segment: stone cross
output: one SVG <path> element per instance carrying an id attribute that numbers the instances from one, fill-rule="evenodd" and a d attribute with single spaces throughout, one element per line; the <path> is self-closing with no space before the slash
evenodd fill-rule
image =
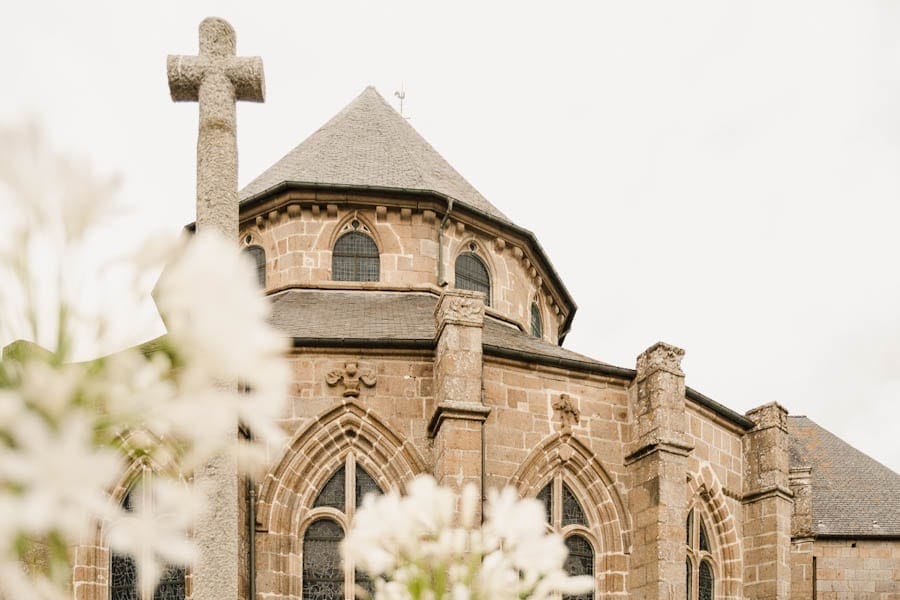
<path id="1" fill-rule="evenodd" d="M 264 80 L 262 59 L 258 57 L 236 57 L 236 34 L 231 25 L 221 18 L 210 17 L 204 20 L 199 27 L 199 56 L 169 56 L 167 62 L 169 88 L 173 101 L 197 101 L 199 105 L 199 129 L 197 151 L 197 229 L 210 225 L 228 238 L 236 241 L 238 233 L 237 160 L 235 101 L 240 100 L 264 102 Z"/>
<path id="2" fill-rule="evenodd" d="M 235 56 L 235 32 L 227 22 L 218 18 L 206 18 L 199 27 L 199 56 L 169 56 L 167 62 L 168 81 L 173 101 L 197 101 L 199 105 L 199 129 L 197 149 L 197 207 L 196 223 L 198 231 L 208 227 L 236 243 L 238 235 L 237 158 L 235 100 L 264 101 L 263 65 L 260 57 L 240 58 Z M 194 473 L 194 483 L 208 501 L 206 512 L 197 520 L 195 537 L 201 557 L 192 574 L 192 600 L 236 600 L 240 597 L 239 572 L 240 525 L 237 465 L 233 458 L 218 456 Z M 221 387 L 235 389 L 235 382 L 222 382 Z"/>

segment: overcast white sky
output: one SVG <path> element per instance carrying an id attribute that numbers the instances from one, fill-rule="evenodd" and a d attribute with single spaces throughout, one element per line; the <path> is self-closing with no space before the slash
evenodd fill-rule
<path id="1" fill-rule="evenodd" d="M 687 384 L 740 412 L 772 400 L 812 419 L 889 466 L 900 471 L 900 281 L 897 267 L 900 247 L 900 4 L 893 2 L 690 2 L 665 0 L 640 2 L 289 2 L 19 2 L 5 6 L 0 24 L 0 123 L 37 116 L 56 145 L 89 157 L 101 172 L 123 176 L 122 196 L 137 216 L 107 233 L 111 249 L 160 227 L 174 234 L 193 217 L 197 107 L 169 101 L 165 70 L 166 54 L 196 54 L 198 23 L 209 14 L 227 18 L 238 31 L 238 54 L 263 56 L 267 81 L 267 103 L 239 105 L 240 183 L 245 184 L 295 146 L 371 83 L 388 99 L 404 84 L 409 120 L 478 190 L 516 222 L 536 233 L 580 307 L 566 347 L 618 365 L 633 367 L 636 355 L 658 339 L 684 347 Z"/>

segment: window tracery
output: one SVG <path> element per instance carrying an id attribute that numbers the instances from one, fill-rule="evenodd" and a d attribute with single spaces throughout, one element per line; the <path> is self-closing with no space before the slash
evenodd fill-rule
<path id="1" fill-rule="evenodd" d="M 594 547 L 586 535 L 589 525 L 583 508 L 572 490 L 563 480 L 562 474 L 559 473 L 537 493 L 536 498 L 544 504 L 548 526 L 559 533 L 564 539 L 568 552 L 565 564 L 565 570 L 570 575 L 594 575 L 595 552 Z M 584 594 L 564 596 L 565 600 L 593 600 L 595 596 L 593 591 Z"/>
<path id="2" fill-rule="evenodd" d="M 379 281 L 380 275 L 380 258 L 378 248 L 367 227 L 357 219 L 352 219 L 341 229 L 342 233 L 334 245 L 332 255 L 332 278 L 336 281 L 356 281 L 360 282 Z"/>
<path id="3" fill-rule="evenodd" d="M 346 458 L 345 463 L 332 474 L 321 487 L 310 512 L 309 523 L 303 536 L 302 549 L 302 599 L 307 600 L 353 600 L 355 584 L 370 592 L 374 591 L 371 581 L 363 573 L 353 570 L 351 565 L 343 565 L 340 553 L 340 544 L 344 537 L 357 507 L 361 505 L 366 493 L 380 494 L 384 492 L 372 476 L 361 466 L 352 454 Z"/>
<path id="4" fill-rule="evenodd" d="M 482 259 L 475 254 L 474 249 L 477 248 L 474 243 L 470 245 L 470 251 L 459 255 L 456 260 L 455 265 L 455 287 L 459 289 L 469 290 L 481 292 L 485 293 L 485 305 L 490 307 L 491 301 L 491 285 L 489 273 Z"/>
<path id="5" fill-rule="evenodd" d="M 686 519 L 686 599 L 691 600 L 713 600 L 715 596 L 714 558 L 704 518 L 695 508 L 691 508 Z"/>
<path id="6" fill-rule="evenodd" d="M 130 555 L 110 552 L 110 563 L 109 596 L 110 600 L 138 600 L 140 596 L 138 590 L 138 577 L 135 559 Z M 169 565 L 164 572 L 153 595 L 153 600 L 185 600 L 185 570 L 183 566 Z M 121 504 L 122 508 L 128 512 L 132 512 L 137 501 L 136 494 L 146 494 L 141 500 L 145 502 L 153 502 L 149 494 L 149 486 L 140 484 L 146 483 L 150 476 L 146 469 L 139 478 L 127 490 Z"/>

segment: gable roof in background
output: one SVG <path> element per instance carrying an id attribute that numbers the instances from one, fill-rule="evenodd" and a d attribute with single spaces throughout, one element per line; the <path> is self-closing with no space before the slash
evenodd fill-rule
<path id="1" fill-rule="evenodd" d="M 791 468 L 811 467 L 813 532 L 817 537 L 866 538 L 900 538 L 900 475 L 850 445 L 804 416 L 791 416 L 788 421 L 791 440 Z"/>

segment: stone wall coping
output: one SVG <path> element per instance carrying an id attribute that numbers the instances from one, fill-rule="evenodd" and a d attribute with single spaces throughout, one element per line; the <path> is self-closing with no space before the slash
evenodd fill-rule
<path id="1" fill-rule="evenodd" d="M 479 422 L 484 422 L 491 412 L 491 408 L 478 403 L 468 402 L 446 402 L 440 404 L 436 407 L 427 427 L 428 434 L 430 438 L 435 438 L 443 422 L 448 419 L 465 420 Z"/>
<path id="2" fill-rule="evenodd" d="M 788 488 L 779 485 L 775 485 L 750 492 L 744 495 L 741 500 L 743 504 L 749 504 L 769 498 L 776 497 L 789 501 L 793 501 L 794 493 Z"/>
<path id="3" fill-rule="evenodd" d="M 625 456 L 624 462 L 626 466 L 634 463 L 643 458 L 659 452 L 685 457 L 689 456 L 694 447 L 676 442 L 658 441 L 641 447 Z"/>

